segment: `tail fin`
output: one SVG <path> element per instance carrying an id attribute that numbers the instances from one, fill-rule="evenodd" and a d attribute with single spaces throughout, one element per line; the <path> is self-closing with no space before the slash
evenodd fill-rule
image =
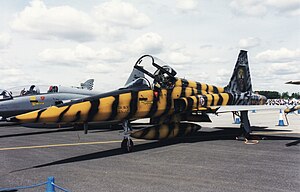
<path id="1" fill-rule="evenodd" d="M 243 50 L 241 50 L 239 54 L 238 59 L 235 66 L 232 76 L 228 85 L 225 87 L 225 91 L 235 93 L 252 92 L 252 85 L 251 80 L 249 67 L 247 55 L 247 51 Z"/>
<path id="2" fill-rule="evenodd" d="M 133 70 L 130 75 L 126 83 L 124 84 L 127 85 L 133 81 L 141 77 L 145 77 L 144 73 L 143 73 L 135 68 L 133 68 Z"/>
<path id="3" fill-rule="evenodd" d="M 94 79 L 89 79 L 85 82 L 80 84 L 81 88 L 81 89 L 85 89 L 92 90 L 93 88 L 94 83 Z"/>

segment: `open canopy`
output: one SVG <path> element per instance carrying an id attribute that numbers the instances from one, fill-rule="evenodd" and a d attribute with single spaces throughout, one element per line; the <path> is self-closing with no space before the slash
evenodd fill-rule
<path id="1" fill-rule="evenodd" d="M 12 99 L 13 98 L 11 94 L 6 90 L 0 89 L 0 101 Z"/>
<path id="2" fill-rule="evenodd" d="M 142 72 L 149 78 L 150 78 L 154 85 L 157 84 L 161 87 L 166 87 L 170 84 L 174 83 L 176 79 L 175 77 L 177 73 L 174 69 L 169 66 L 159 59 L 150 55 L 145 55 L 140 58 L 139 58 L 134 67 L 136 69 Z"/>

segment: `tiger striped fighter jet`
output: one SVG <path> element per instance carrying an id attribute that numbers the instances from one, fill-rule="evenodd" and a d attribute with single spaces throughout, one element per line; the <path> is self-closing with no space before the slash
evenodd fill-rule
<path id="1" fill-rule="evenodd" d="M 129 152 L 133 149 L 133 143 L 131 137 L 142 139 L 152 139 L 154 140 L 165 139 L 189 134 L 196 131 L 201 128 L 199 125 L 189 122 L 196 122 L 211 121 L 207 113 L 217 113 L 222 112 L 241 111 L 242 129 L 247 136 L 251 131 L 248 116 L 248 112 L 253 106 L 265 103 L 266 99 L 265 97 L 253 93 L 247 56 L 247 52 L 242 50 L 239 55 L 233 74 L 229 83 L 226 87 L 220 87 L 176 77 L 177 72 L 172 68 L 164 63 L 160 60 L 150 55 L 145 55 L 138 59 L 133 68 L 145 74 L 145 77 L 141 77 L 130 83 L 126 86 L 115 91 L 110 92 L 82 99 L 78 101 L 67 103 L 20 115 L 8 119 L 13 122 L 30 123 L 56 123 L 61 124 L 66 123 L 83 124 L 87 133 L 88 124 L 92 122 L 122 122 L 124 133 L 124 138 L 121 144 L 121 148 Z M 130 121 L 143 118 L 150 118 L 149 126 L 137 130 L 132 128 Z M 222 108 L 230 105 L 228 109 Z"/>

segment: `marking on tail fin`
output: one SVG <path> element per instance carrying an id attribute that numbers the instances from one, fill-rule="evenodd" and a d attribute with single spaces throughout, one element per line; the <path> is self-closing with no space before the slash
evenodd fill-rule
<path id="1" fill-rule="evenodd" d="M 232 76 L 229 83 L 225 88 L 226 91 L 228 92 L 237 93 L 252 92 L 252 86 L 250 74 L 249 66 L 248 62 L 247 51 L 241 50 L 238 57 Z"/>

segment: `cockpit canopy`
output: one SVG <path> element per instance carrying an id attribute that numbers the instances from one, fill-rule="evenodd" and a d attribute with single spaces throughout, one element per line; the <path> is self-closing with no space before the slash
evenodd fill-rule
<path id="1" fill-rule="evenodd" d="M 21 96 L 26 95 L 33 95 L 40 94 L 40 91 L 38 87 L 34 85 L 31 85 L 29 89 L 27 90 L 24 88 L 25 89 L 21 90 L 20 95 L 23 95 Z"/>
<path id="2" fill-rule="evenodd" d="M 57 93 L 58 91 L 58 86 L 50 86 L 47 92 L 50 93 Z"/>
<path id="3" fill-rule="evenodd" d="M 177 73 L 174 69 L 167 65 L 162 61 L 161 60 L 150 55 L 145 55 L 140 58 L 139 58 L 134 67 L 136 69 L 142 72 L 146 75 L 152 79 L 154 85 L 159 85 L 159 87 L 163 88 L 167 88 L 175 83 L 176 79 L 175 77 Z"/>
<path id="4" fill-rule="evenodd" d="M 0 89 L 0 101 L 12 99 L 13 98 L 11 94 L 6 90 Z"/>
<path id="5" fill-rule="evenodd" d="M 19 86 L 7 89 L 11 94 L 14 97 L 19 96 L 30 95 L 34 95 L 43 94 L 47 93 L 49 89 L 49 85 L 37 85 L 31 84 L 33 85 L 29 85 Z"/>

